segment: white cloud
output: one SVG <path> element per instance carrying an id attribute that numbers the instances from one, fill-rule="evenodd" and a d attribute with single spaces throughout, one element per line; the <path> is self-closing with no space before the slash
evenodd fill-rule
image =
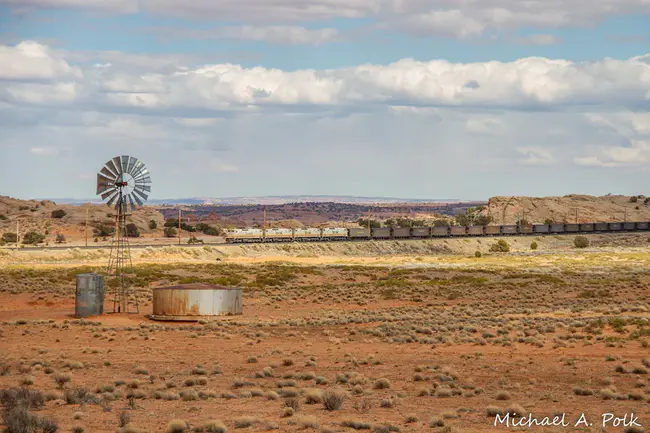
<path id="1" fill-rule="evenodd" d="M 646 0 L 528 0 L 466 0 L 461 2 L 448 0 L 218 0 L 194 0 L 187 2 L 166 0 L 0 0 L 0 4 L 11 5 L 22 8 L 31 6 L 42 8 L 81 8 L 123 14 L 142 12 L 211 20 L 234 21 L 258 25 L 293 22 L 367 17 L 377 19 L 380 24 L 416 34 L 433 35 L 440 34 L 462 38 L 480 35 L 489 30 L 506 30 L 524 27 L 546 28 L 583 26 L 592 25 L 610 16 L 629 14 L 650 13 L 650 3 Z"/>
<path id="2" fill-rule="evenodd" d="M 547 34 L 534 34 L 529 36 L 520 37 L 516 39 L 518 43 L 526 45 L 538 45 L 542 46 L 547 45 L 554 45 L 559 44 L 563 42 L 562 38 L 557 37 L 553 35 Z"/>
<path id="3" fill-rule="evenodd" d="M 263 41 L 276 44 L 297 45 L 319 45 L 335 41 L 339 39 L 340 35 L 338 30 L 333 28 L 314 29 L 310 29 L 300 26 L 258 26 L 245 25 L 241 26 L 233 26 L 219 27 L 207 30 L 190 30 L 176 29 L 158 30 L 158 32 L 164 36 L 209 40 L 210 39 L 227 39 L 251 41 Z"/>
<path id="4" fill-rule="evenodd" d="M 503 123 L 499 119 L 490 117 L 471 117 L 466 123 L 466 127 L 469 132 L 474 134 L 487 135 L 497 135 L 503 132 L 504 128 Z"/>
<path id="5" fill-rule="evenodd" d="M 211 170 L 215 172 L 226 173 L 230 173 L 239 171 L 239 168 L 236 166 L 217 159 L 214 159 L 209 162 L 209 166 Z"/>
<path id="6" fill-rule="evenodd" d="M 33 147 L 31 148 L 30 149 L 30 153 L 34 155 L 41 156 L 54 156 L 58 154 L 58 149 L 51 147 Z"/>
<path id="7" fill-rule="evenodd" d="M 70 66 L 65 60 L 58 58 L 48 46 L 36 42 L 28 41 L 24 41 L 13 47 L 0 44 L 0 79 L 11 80 L 47 80 L 61 78 L 81 78 L 81 73 L 78 68 Z"/>
<path id="8" fill-rule="evenodd" d="M 626 60 L 607 59 L 591 62 L 575 62 L 542 58 L 525 58 L 511 62 L 453 63 L 442 60 L 426 62 L 405 59 L 389 65 L 363 65 L 342 69 L 285 71 L 260 67 L 246 68 L 230 63 L 168 69 L 150 70 L 143 55 L 138 63 L 101 68 L 87 67 L 78 73 L 74 82 L 66 78 L 47 84 L 29 82 L 38 79 L 30 67 L 31 58 L 14 54 L 24 50 L 24 44 L 13 47 L 0 46 L 0 50 L 13 56 L 14 79 L 21 82 L 0 81 L 0 98 L 16 104 L 46 105 L 59 104 L 78 109 L 102 111 L 124 110 L 130 112 L 168 114 L 174 117 L 214 117 L 215 113 L 230 111 L 280 110 L 297 112 L 316 109 L 365 110 L 373 106 L 433 107 L 439 106 L 523 109 L 538 108 L 578 107 L 585 104 L 615 107 L 629 107 L 648 102 L 650 91 L 650 65 L 643 56 Z M 74 54 L 31 43 L 30 48 L 40 54 L 43 64 L 56 64 L 61 71 L 78 70 L 73 64 Z M 190 116 L 178 114 L 189 110 L 197 113 Z"/>
<path id="9" fill-rule="evenodd" d="M 523 157 L 519 162 L 526 165 L 548 165 L 553 163 L 554 161 L 553 155 L 549 149 L 538 147 L 520 147 L 516 149 Z"/>

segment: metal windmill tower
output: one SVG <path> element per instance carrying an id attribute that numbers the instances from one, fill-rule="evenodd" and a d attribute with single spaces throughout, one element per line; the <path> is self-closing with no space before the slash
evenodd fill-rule
<path id="1" fill-rule="evenodd" d="M 131 291 L 125 279 L 126 274 L 132 273 L 132 262 L 130 248 L 127 233 L 127 219 L 130 215 L 129 210 L 134 211 L 146 201 L 151 190 L 151 179 L 148 171 L 143 163 L 134 157 L 122 155 L 109 160 L 97 175 L 97 192 L 109 207 L 115 206 L 115 230 L 113 234 L 107 271 L 108 275 L 116 277 L 118 281 L 116 287 L 112 290 L 113 300 L 113 313 L 121 313 L 139 312 L 137 296 L 134 301 L 134 311 L 129 305 L 129 299 Z"/>

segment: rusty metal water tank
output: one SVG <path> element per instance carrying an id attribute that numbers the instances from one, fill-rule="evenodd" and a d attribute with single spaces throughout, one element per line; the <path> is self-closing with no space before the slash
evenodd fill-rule
<path id="1" fill-rule="evenodd" d="M 76 276 L 75 316 L 79 318 L 101 315 L 103 314 L 104 294 L 104 276 L 94 273 L 80 274 Z"/>
<path id="2" fill-rule="evenodd" d="M 242 314 L 242 289 L 206 284 L 182 284 L 173 286 L 157 287 L 153 289 L 153 311 L 151 318 L 155 320 L 186 321 L 196 321 L 217 316 L 226 316 Z"/>

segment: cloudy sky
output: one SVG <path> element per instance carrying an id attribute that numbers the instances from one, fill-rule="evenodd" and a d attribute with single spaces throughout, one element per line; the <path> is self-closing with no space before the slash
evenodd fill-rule
<path id="1" fill-rule="evenodd" d="M 479 199 L 495 195 L 563 195 L 569 193 L 650 193 L 650 0 L 140 0 L 0 0 L 0 194 L 24 198 L 63 197 L 94 197 L 94 176 L 106 160 L 123 153 L 140 158 L 151 168 L 154 198 L 310 194 Z"/>

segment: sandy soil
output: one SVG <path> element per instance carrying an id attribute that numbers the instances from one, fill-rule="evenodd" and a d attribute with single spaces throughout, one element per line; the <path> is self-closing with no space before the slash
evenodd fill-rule
<path id="1" fill-rule="evenodd" d="M 0 270 L 0 365 L 10 368 L 0 379 L 0 389 L 23 386 L 46 393 L 49 401 L 32 413 L 55 419 L 63 432 L 78 426 L 89 432 L 115 432 L 119 427 L 118 416 L 124 411 L 130 418 L 129 431 L 165 432 L 171 419 L 185 420 L 198 431 L 205 421 L 219 419 L 233 432 L 246 416 L 255 422 L 241 431 L 354 431 L 348 424 L 380 431 L 389 425 L 403 432 L 480 432 L 509 430 L 504 426 L 495 428 L 487 408 L 531 412 L 539 417 L 561 413 L 573 424 L 584 411 L 593 425 L 587 429 L 535 427 L 531 431 L 599 431 L 601 413 L 635 413 L 643 425 L 650 425 L 648 366 L 650 332 L 648 250 L 643 246 L 624 248 L 610 243 L 577 252 L 559 240 L 555 250 L 522 251 L 477 259 L 466 255 L 294 256 L 253 248 L 221 256 L 225 261 L 214 263 L 213 256 L 193 257 L 187 252 L 167 252 L 176 258 L 165 262 L 155 255 L 138 262 L 134 282 L 142 311 L 136 315 L 105 315 L 84 320 L 74 320 L 74 274 L 88 270 L 79 264 L 100 263 L 103 257 L 61 260 L 35 252 L 6 257 Z M 145 316 L 151 311 L 151 287 L 183 280 L 203 282 L 226 281 L 244 288 L 244 315 L 194 323 L 153 322 Z M 308 400 L 336 387 L 347 395 L 340 410 L 326 411 L 322 403 L 308 404 Z M 274 393 L 295 394 L 300 406 L 293 416 L 283 416 L 287 399 Z M 70 376 L 70 382 L 58 389 L 54 376 Z M 19 264 L 19 260 L 41 260 L 41 264 Z M 444 426 L 429 427 L 438 418 Z M 266 366 L 273 376 L 261 374 Z M 212 374 L 218 364 L 221 373 Z"/>

